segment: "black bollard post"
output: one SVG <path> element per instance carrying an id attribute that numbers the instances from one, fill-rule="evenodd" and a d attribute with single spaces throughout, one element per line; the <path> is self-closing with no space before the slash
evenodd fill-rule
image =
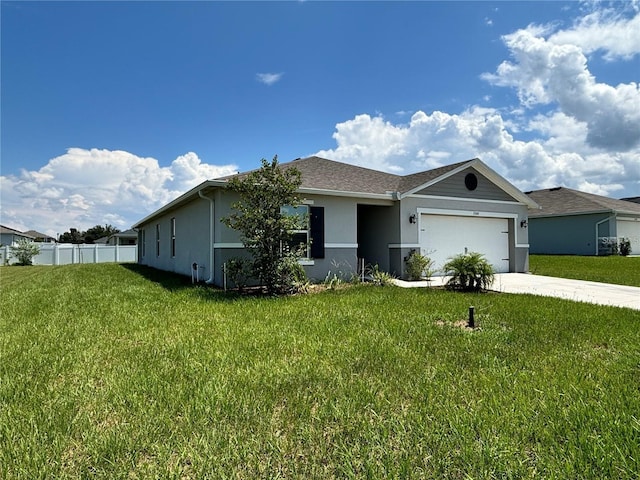
<path id="1" fill-rule="evenodd" d="M 474 310 L 474 306 L 470 306 L 469 309 L 468 327 L 473 329 L 474 327 L 475 329 Z"/>

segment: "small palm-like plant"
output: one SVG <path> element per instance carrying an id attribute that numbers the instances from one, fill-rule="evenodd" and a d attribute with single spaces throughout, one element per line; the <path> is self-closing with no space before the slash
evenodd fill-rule
<path id="1" fill-rule="evenodd" d="M 447 288 L 466 291 L 478 291 L 487 290 L 493 282 L 495 272 L 493 267 L 481 253 L 474 252 L 464 254 L 460 254 L 450 258 L 443 268 L 447 275 L 452 276 L 447 283 Z"/>

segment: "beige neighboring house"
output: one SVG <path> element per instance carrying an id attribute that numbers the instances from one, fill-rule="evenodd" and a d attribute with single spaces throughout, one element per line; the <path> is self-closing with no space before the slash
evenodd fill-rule
<path id="1" fill-rule="evenodd" d="M 529 246 L 527 227 L 528 208 L 537 208 L 536 203 L 480 160 L 473 159 L 409 175 L 401 176 L 316 157 L 308 157 L 279 165 L 284 169 L 295 167 L 303 174 L 299 192 L 305 201 L 292 213 L 305 215 L 309 222 L 306 229 L 295 232 L 295 242 L 307 245 L 306 257 L 301 262 L 309 278 L 320 281 L 334 273 L 354 273 L 363 262 L 399 276 L 406 275 L 405 260 L 413 250 L 432 257 L 438 270 L 450 256 L 471 251 L 483 253 L 499 272 L 528 272 Z M 246 254 L 238 232 L 226 227 L 220 220 L 230 214 L 237 195 L 227 189 L 228 177 L 205 181 L 135 224 L 138 235 L 138 263 L 190 276 L 194 270 L 209 283 L 223 285 L 223 266 L 227 260 Z"/>
<path id="2" fill-rule="evenodd" d="M 56 243 L 57 241 L 55 238 L 43 233 L 34 230 L 31 230 L 23 232 L 24 234 L 29 235 L 34 238 L 34 241 L 40 243 Z"/>

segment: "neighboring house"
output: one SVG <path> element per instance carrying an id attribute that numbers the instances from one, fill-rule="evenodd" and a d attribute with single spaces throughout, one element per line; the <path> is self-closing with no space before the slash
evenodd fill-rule
<path id="1" fill-rule="evenodd" d="M 138 233 L 134 229 L 130 229 L 123 232 L 119 232 L 115 234 L 109 236 L 101 237 L 93 242 L 97 244 L 110 245 L 137 245 Z"/>
<path id="2" fill-rule="evenodd" d="M 33 241 L 35 240 L 33 236 L 5 226 L 0 224 L 0 245 L 9 246 L 16 244 L 20 239 L 25 239 Z"/>
<path id="3" fill-rule="evenodd" d="M 136 245 L 138 238 L 138 233 L 135 229 L 130 229 L 125 231 L 116 233 L 116 234 L 110 236 L 107 242 L 108 245 Z"/>
<path id="4" fill-rule="evenodd" d="M 528 196 L 541 206 L 542 210 L 530 210 L 529 215 L 529 233 L 530 253 L 538 254 L 606 255 L 612 253 L 612 244 L 622 238 L 628 238 L 631 243 L 632 253 L 640 253 L 640 204 L 587 193 L 563 187 L 526 192 Z"/>
<path id="5" fill-rule="evenodd" d="M 529 208 L 537 208 L 536 203 L 478 159 L 471 160 L 406 176 L 400 176 L 311 156 L 282 164 L 282 168 L 296 167 L 302 174 L 302 184 L 299 190 L 304 199 L 303 209 L 309 216 L 309 229 L 296 235 L 311 242 L 306 257 L 302 262 L 310 279 L 322 280 L 330 273 L 357 271 L 359 260 L 400 276 L 405 272 L 404 259 L 414 250 L 431 257 L 439 269 L 451 255 L 472 251 L 482 252 L 499 272 L 528 272 L 528 234 L 526 223 Z M 238 232 L 223 225 L 220 220 L 232 212 L 231 206 L 239 197 L 226 188 L 227 177 L 203 182 L 134 225 L 138 232 L 139 263 L 191 276 L 195 266 L 201 278 L 218 285 L 223 283 L 222 266 L 228 259 L 245 254 Z"/>
<path id="6" fill-rule="evenodd" d="M 33 237 L 35 242 L 42 243 L 56 243 L 56 239 L 55 238 L 43 233 L 34 230 L 24 231 L 23 233 L 32 237 Z"/>
<path id="7" fill-rule="evenodd" d="M 637 197 L 631 197 L 623 198 L 620 200 L 627 201 L 636 203 L 640 203 L 640 196 L 635 196 Z"/>

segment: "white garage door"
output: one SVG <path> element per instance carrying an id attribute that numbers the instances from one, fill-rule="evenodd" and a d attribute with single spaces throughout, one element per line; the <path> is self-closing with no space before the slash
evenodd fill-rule
<path id="1" fill-rule="evenodd" d="M 640 222 L 636 221 L 628 220 L 623 220 L 618 217 L 617 224 L 617 237 L 620 238 L 624 237 L 629 239 L 631 244 L 631 253 L 635 255 L 640 254 Z"/>
<path id="2" fill-rule="evenodd" d="M 493 266 L 497 272 L 509 272 L 508 219 L 502 218 L 442 215 L 422 214 L 420 228 L 420 238 L 421 252 L 435 261 L 435 269 L 440 270 L 450 257 L 461 253 L 472 252 L 482 253 Z"/>

